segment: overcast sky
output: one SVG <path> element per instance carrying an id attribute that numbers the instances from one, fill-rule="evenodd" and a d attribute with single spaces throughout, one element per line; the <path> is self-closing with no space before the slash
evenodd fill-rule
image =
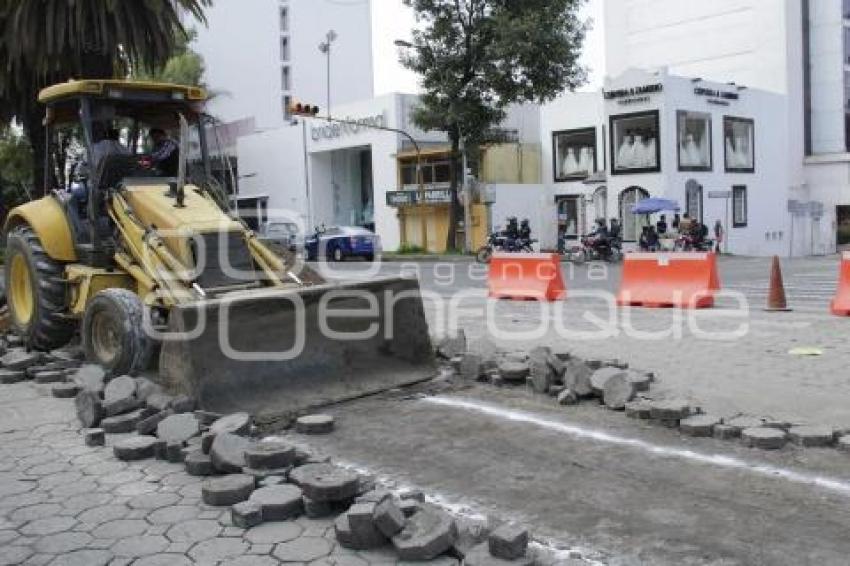
<path id="1" fill-rule="evenodd" d="M 401 0 L 373 0 L 373 37 L 375 60 L 375 94 L 379 95 L 391 92 L 417 92 L 417 77 L 398 64 L 398 49 L 394 45 L 395 39 L 410 39 L 410 29 L 416 24 L 412 12 L 403 5 Z M 591 70 L 590 83 L 581 90 L 601 88 L 604 75 L 604 41 L 602 29 L 603 0 L 588 0 L 583 10 L 583 17 L 594 22 L 594 28 L 590 30 L 585 45 L 583 56 L 583 64 Z"/>

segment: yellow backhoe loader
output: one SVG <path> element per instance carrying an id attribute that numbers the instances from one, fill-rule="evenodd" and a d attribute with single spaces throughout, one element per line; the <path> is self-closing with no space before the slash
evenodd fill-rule
<path id="1" fill-rule="evenodd" d="M 205 92 L 198 88 L 164 84 L 105 80 L 81 80 L 57 85 L 40 92 L 39 101 L 46 105 L 47 160 L 44 164 L 47 196 L 11 210 L 4 228 L 6 243 L 5 287 L 13 325 L 31 349 L 49 350 L 64 346 L 79 331 L 87 359 L 105 366 L 111 375 L 138 374 L 158 365 L 158 379 L 172 391 L 193 395 L 203 407 L 215 411 L 246 410 L 258 414 L 292 413 L 420 381 L 433 376 L 432 350 L 417 281 L 402 278 L 330 283 L 317 279 L 267 248 L 230 208 L 230 201 L 212 175 L 207 139 L 211 119 L 204 114 Z"/>

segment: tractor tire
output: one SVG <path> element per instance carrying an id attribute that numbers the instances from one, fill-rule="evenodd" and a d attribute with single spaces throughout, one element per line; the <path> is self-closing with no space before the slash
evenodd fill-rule
<path id="1" fill-rule="evenodd" d="M 5 262 L 5 289 L 13 328 L 19 333 L 27 347 L 36 350 L 47 351 L 64 346 L 71 340 L 75 331 L 75 322 L 67 316 L 67 284 L 64 278 L 64 265 L 54 260 L 47 255 L 38 236 L 30 226 L 22 225 L 13 229 L 8 235 Z"/>
<path id="2" fill-rule="evenodd" d="M 155 342 L 144 330 L 144 305 L 136 294 L 126 289 L 112 288 L 100 292 L 94 297 L 86 308 L 81 330 L 83 347 L 87 360 L 100 365 L 106 370 L 108 376 L 137 375 L 149 368 L 154 357 Z"/>

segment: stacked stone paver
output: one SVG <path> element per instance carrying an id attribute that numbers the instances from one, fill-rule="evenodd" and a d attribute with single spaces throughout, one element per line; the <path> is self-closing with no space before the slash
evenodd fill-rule
<path id="1" fill-rule="evenodd" d="M 310 564 L 316 566 L 364 566 L 402 563 L 391 547 L 365 551 L 348 550 L 337 543 L 333 526 L 335 517 L 311 519 L 304 516 L 284 522 L 267 522 L 247 530 L 233 525 L 230 507 L 211 507 L 202 502 L 202 484 L 207 478 L 188 475 L 183 464 L 150 459 L 128 462 L 115 459 L 113 446 L 136 435 L 107 435 L 106 447 L 86 447 L 72 402 L 51 398 L 49 386 L 21 383 L 3 386 L 0 402 L 0 564 L 92 566 L 104 565 L 163 566 L 201 565 L 259 566 L 283 564 Z M 457 559 L 442 557 L 432 563 L 444 565 L 458 564 Z"/>

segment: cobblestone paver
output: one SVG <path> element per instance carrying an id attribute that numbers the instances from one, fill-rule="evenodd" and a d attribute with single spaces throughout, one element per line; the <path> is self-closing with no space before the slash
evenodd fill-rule
<path id="1" fill-rule="evenodd" d="M 314 520 L 302 517 L 292 521 L 267 523 L 249 530 L 233 527 L 229 508 L 208 506 L 201 502 L 201 478 L 188 475 L 182 465 L 153 460 L 122 462 L 113 457 L 113 445 L 128 435 L 108 435 L 106 447 L 85 447 L 72 401 L 51 398 L 49 386 L 21 383 L 0 386 L 0 565 L 97 566 L 181 566 L 185 565 L 272 566 L 279 564 L 309 564 L 325 566 L 392 564 L 399 563 L 393 552 L 354 552 L 340 547 L 335 541 L 333 519 Z"/>

